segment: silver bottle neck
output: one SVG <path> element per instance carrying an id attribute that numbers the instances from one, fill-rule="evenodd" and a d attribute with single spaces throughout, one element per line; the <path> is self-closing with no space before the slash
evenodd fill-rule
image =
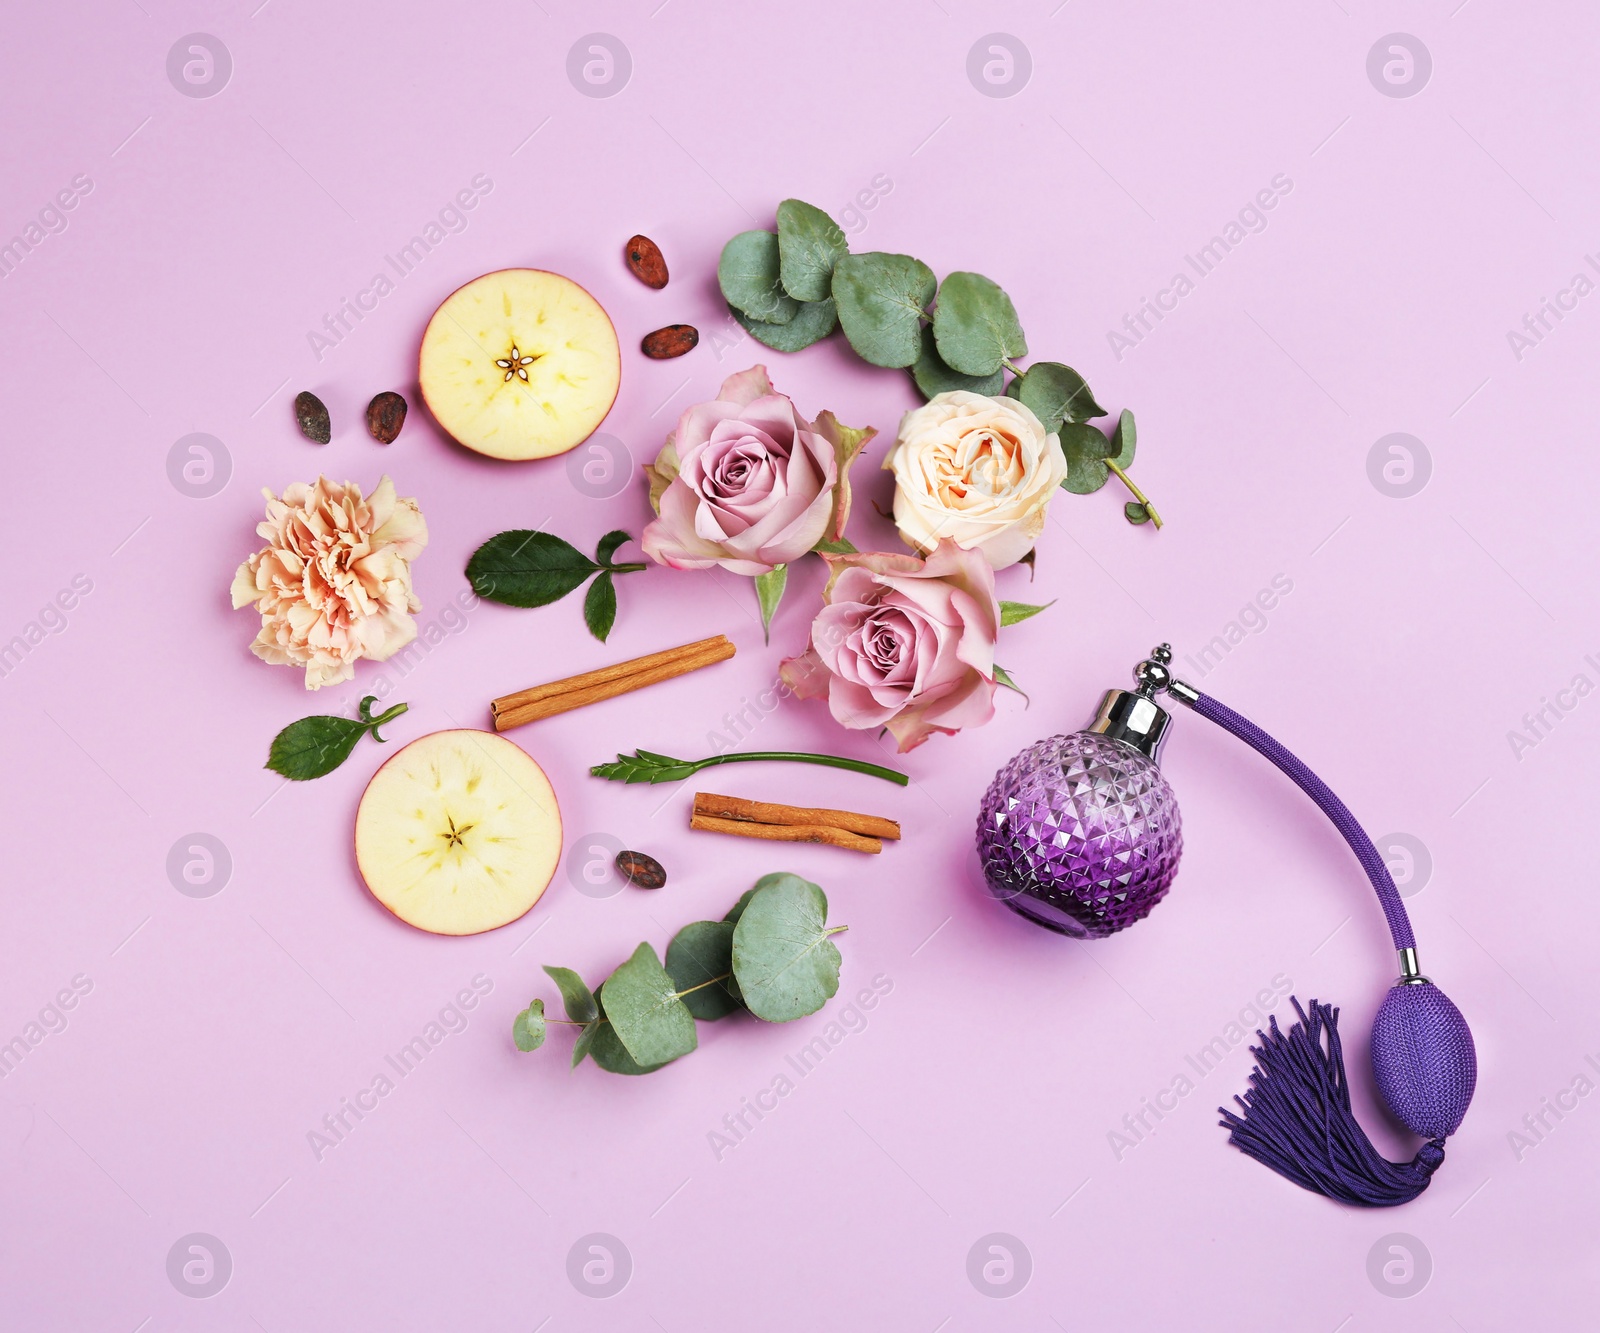
<path id="1" fill-rule="evenodd" d="M 1159 753 L 1170 719 L 1168 713 L 1144 694 L 1118 689 L 1106 691 L 1093 719 L 1085 730 L 1126 744 L 1152 760 L 1159 762 Z"/>

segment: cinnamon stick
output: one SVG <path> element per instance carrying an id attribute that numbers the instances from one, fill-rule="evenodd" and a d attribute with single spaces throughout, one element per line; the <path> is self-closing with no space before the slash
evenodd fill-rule
<path id="1" fill-rule="evenodd" d="M 844 829 L 823 825 L 754 823 L 746 820 L 717 818 L 693 813 L 690 822 L 691 829 L 711 831 L 759 839 L 824 844 L 875 854 L 882 852 L 882 843 L 878 838 L 862 836 Z"/>
<path id="2" fill-rule="evenodd" d="M 735 645 L 722 634 L 703 640 L 529 688 L 492 700 L 490 708 L 495 730 L 499 732 L 661 682 L 735 656 Z"/>
<path id="3" fill-rule="evenodd" d="M 896 840 L 902 836 L 898 822 L 881 817 L 834 809 L 797 807 L 710 793 L 695 793 L 693 814 L 719 819 L 745 821 L 759 824 L 834 827 L 867 837 Z"/>

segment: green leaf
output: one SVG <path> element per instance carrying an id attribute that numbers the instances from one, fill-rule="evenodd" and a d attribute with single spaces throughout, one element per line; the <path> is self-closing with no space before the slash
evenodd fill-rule
<path id="1" fill-rule="evenodd" d="M 543 1044 L 546 1034 L 546 1023 L 543 1000 L 535 998 L 526 1010 L 516 1015 L 513 1025 L 513 1039 L 518 1050 L 525 1053 L 534 1051 Z"/>
<path id="2" fill-rule="evenodd" d="M 780 258 L 778 236 L 762 229 L 742 232 L 730 239 L 722 250 L 718 265 L 718 278 L 722 293 L 727 302 L 753 319 L 780 325 L 789 323 L 798 311 L 798 302 L 784 292 L 780 280 Z"/>
<path id="3" fill-rule="evenodd" d="M 1118 422 L 1111 438 L 1111 461 L 1125 471 L 1131 467 L 1136 452 L 1137 434 L 1133 414 L 1125 408 L 1120 414 Z"/>
<path id="4" fill-rule="evenodd" d="M 1055 433 L 1064 421 L 1080 423 L 1105 414 L 1105 410 L 1097 403 L 1083 378 L 1072 368 L 1060 363 L 1040 362 L 1030 366 L 1020 381 L 1016 396 L 1040 418 L 1048 433 Z"/>
<path id="5" fill-rule="evenodd" d="M 767 347 L 787 353 L 797 352 L 829 336 L 838 326 L 837 308 L 833 298 L 802 303 L 789 323 L 772 323 L 753 319 L 737 308 L 730 305 L 730 312 L 745 330 Z"/>
<path id="6" fill-rule="evenodd" d="M 760 886 L 760 885 L 744 892 L 724 916 L 723 921 L 733 924 L 737 924 L 746 908 Z"/>
<path id="7" fill-rule="evenodd" d="M 1150 521 L 1150 515 L 1144 504 L 1135 501 L 1131 501 L 1124 504 L 1124 511 L 1125 517 L 1130 524 L 1141 525 Z"/>
<path id="8" fill-rule="evenodd" d="M 698 1041 L 693 1016 L 676 994 L 676 988 L 649 942 L 643 942 L 604 984 L 606 1014 L 628 1054 L 641 1066 L 662 1065 L 695 1050 Z"/>
<path id="9" fill-rule="evenodd" d="M 827 900 L 821 888 L 790 873 L 762 877 L 735 925 L 732 948 L 733 966 L 746 1006 L 759 1018 L 773 1022 L 791 1021 L 817 1011 L 838 991 L 841 956 L 829 936 L 842 928 L 826 926 Z"/>
<path id="10" fill-rule="evenodd" d="M 614 530 L 604 535 L 598 543 L 595 560 L 601 566 L 611 566 L 616 551 L 624 544 L 633 540 L 630 534 L 622 530 Z"/>
<path id="11" fill-rule="evenodd" d="M 838 318 L 853 349 L 871 364 L 894 368 L 911 366 L 917 359 L 921 348 L 920 327 L 937 287 L 935 275 L 926 265 L 910 256 L 880 252 L 840 257 L 835 267 L 832 292 L 838 308 Z"/>
<path id="12" fill-rule="evenodd" d="M 932 326 L 924 326 L 921 332 L 921 352 L 909 371 L 919 391 L 929 400 L 940 393 L 964 390 L 988 396 L 998 395 L 1005 375 L 1002 369 L 985 376 L 964 375 L 950 368 L 939 355 Z"/>
<path id="13" fill-rule="evenodd" d="M 1007 671 L 998 664 L 995 664 L 993 670 L 995 679 L 998 684 L 1022 695 L 1027 702 L 1031 703 L 1030 696 L 1017 685 Z"/>
<path id="14" fill-rule="evenodd" d="M 1007 384 L 1004 394 L 1010 398 L 1020 400 L 1022 385 L 1025 374 L 1014 376 Z"/>
<path id="15" fill-rule="evenodd" d="M 1094 425 L 1068 422 L 1061 425 L 1059 433 L 1061 446 L 1067 459 L 1068 471 L 1061 484 L 1064 489 L 1076 494 L 1089 494 L 1099 489 L 1108 479 L 1110 472 L 1104 461 L 1110 450 L 1110 443 L 1102 432 Z"/>
<path id="16" fill-rule="evenodd" d="M 320 715 L 303 718 L 284 727 L 271 743 L 267 768 L 291 780 L 302 781 L 314 779 L 333 771 L 347 759 L 368 727 L 363 722 L 331 715 Z"/>
<path id="17" fill-rule="evenodd" d="M 573 1047 L 570 1067 L 575 1069 L 590 1052 L 598 1033 L 602 1027 L 609 1031 L 609 1024 L 603 1018 L 596 1018 L 585 1025 L 578 1035 Z"/>
<path id="18" fill-rule="evenodd" d="M 590 768 L 591 775 L 630 784 L 647 783 L 655 784 L 677 781 L 692 775 L 701 765 L 695 761 L 683 761 L 640 750 L 633 756 L 619 754 L 616 761 L 596 765 Z"/>
<path id="19" fill-rule="evenodd" d="M 1007 627 L 1024 621 L 1054 605 L 1054 599 L 1051 603 L 1040 605 L 1001 600 L 999 604 L 1001 611 L 1000 627 Z"/>
<path id="20" fill-rule="evenodd" d="M 833 540 L 821 540 L 812 549 L 816 552 L 824 554 L 856 554 L 858 550 L 852 542 L 844 538 Z"/>
<path id="21" fill-rule="evenodd" d="M 641 1075 L 656 1071 L 668 1062 L 644 1065 L 635 1060 L 621 1040 L 613 1024 L 606 1015 L 606 997 L 604 984 L 596 996 L 602 1015 L 593 1026 L 593 1033 L 585 1050 L 604 1071 L 624 1075 Z M 580 1034 L 580 1044 L 590 1029 L 586 1028 L 584 1034 Z"/>
<path id="22" fill-rule="evenodd" d="M 787 565 L 778 565 L 767 573 L 755 576 L 754 582 L 759 604 L 765 641 L 770 642 L 770 626 L 785 590 L 788 574 Z"/>
<path id="23" fill-rule="evenodd" d="M 535 530 L 510 530 L 493 536 L 472 554 L 465 573 L 478 597 L 516 607 L 540 607 L 555 602 L 580 586 L 599 566 L 575 548 L 555 535 Z"/>
<path id="24" fill-rule="evenodd" d="M 732 981 L 732 939 L 735 927 L 733 923 L 725 921 L 695 921 L 679 931 L 668 946 L 664 966 L 685 1005 L 696 1019 L 714 1022 L 741 1007 L 732 998 L 726 983 Z"/>
<path id="25" fill-rule="evenodd" d="M 557 985 L 562 996 L 566 1018 L 575 1023 L 588 1024 L 598 1016 L 598 1007 L 593 994 L 579 974 L 570 969 L 547 965 L 543 969 Z"/>
<path id="26" fill-rule="evenodd" d="M 939 289 L 933 324 L 938 354 L 954 371 L 973 376 L 989 376 L 1000 370 L 1005 360 L 1027 354 L 1027 343 L 1011 300 L 995 282 L 977 273 L 957 272 L 947 275 Z"/>
<path id="27" fill-rule="evenodd" d="M 594 637 L 605 643 L 614 624 L 617 612 L 617 602 L 613 573 L 608 570 L 601 573 L 590 586 L 585 598 L 584 609 L 585 623 Z"/>
<path id="28" fill-rule="evenodd" d="M 804 302 L 820 301 L 829 296 L 834 263 L 848 252 L 848 243 L 842 230 L 824 211 L 797 199 L 788 199 L 779 204 L 776 211 L 781 281 L 789 296 Z"/>

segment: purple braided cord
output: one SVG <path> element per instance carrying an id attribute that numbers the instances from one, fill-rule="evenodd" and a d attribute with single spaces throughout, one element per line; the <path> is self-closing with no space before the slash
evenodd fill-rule
<path id="1" fill-rule="evenodd" d="M 1209 696 L 1199 692 L 1191 707 L 1262 754 L 1304 791 L 1335 826 L 1356 855 L 1380 900 L 1396 950 L 1417 947 L 1407 912 L 1390 873 L 1376 847 L 1344 803 L 1312 771 L 1289 750 L 1245 718 Z"/>

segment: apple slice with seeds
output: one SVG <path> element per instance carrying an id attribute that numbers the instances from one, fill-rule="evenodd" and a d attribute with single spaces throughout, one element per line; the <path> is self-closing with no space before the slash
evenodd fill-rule
<path id="1" fill-rule="evenodd" d="M 517 744 L 490 732 L 465 729 L 436 732 L 410 743 L 389 758 L 369 782 L 357 811 L 354 848 L 360 872 L 373 895 L 402 921 L 434 934 L 467 935 L 495 929 L 524 915 L 542 895 L 558 866 L 562 845 L 562 825 L 555 794 L 542 769 Z"/>
<path id="2" fill-rule="evenodd" d="M 465 447 L 494 458 L 513 460 L 537 459 L 567 452 L 590 436 L 610 411 L 620 384 L 620 350 L 615 330 L 605 311 L 587 291 L 564 276 L 542 270 L 506 269 L 481 276 L 452 293 L 432 316 L 422 339 L 418 379 L 424 400 L 442 428 Z"/>

